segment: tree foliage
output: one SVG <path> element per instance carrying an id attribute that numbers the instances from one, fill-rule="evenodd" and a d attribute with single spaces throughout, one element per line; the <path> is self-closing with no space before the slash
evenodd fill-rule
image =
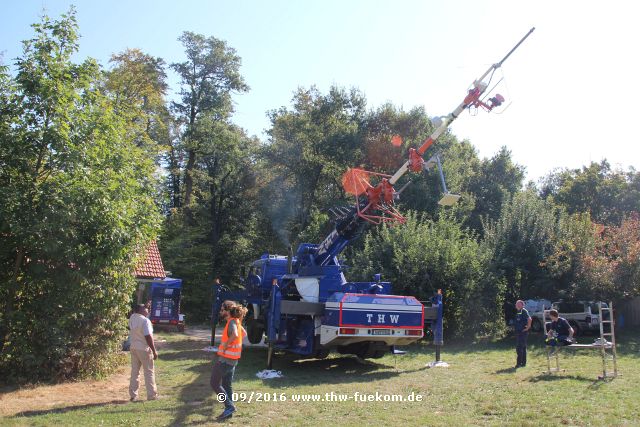
<path id="1" fill-rule="evenodd" d="M 351 279 L 370 281 L 375 273 L 382 273 L 383 279 L 391 282 L 395 293 L 403 295 L 413 295 L 426 302 L 438 289 L 442 289 L 446 303 L 445 320 L 448 332 L 455 335 L 469 336 L 478 333 L 494 332 L 501 328 L 501 312 L 505 289 L 489 272 L 489 252 L 478 243 L 475 234 L 463 228 L 460 222 L 446 215 L 442 215 L 434 221 L 414 212 L 408 214 L 407 223 L 400 226 L 387 226 L 372 230 L 365 236 L 362 250 L 355 250 L 348 259 L 352 268 Z"/>
<path id="2" fill-rule="evenodd" d="M 189 216 L 194 182 L 193 174 L 199 157 L 202 153 L 206 140 L 201 139 L 202 132 L 198 130 L 199 118 L 204 115 L 210 121 L 225 122 L 233 111 L 231 99 L 232 92 L 246 92 L 249 88 L 239 71 L 241 60 L 234 49 L 229 47 L 224 41 L 187 31 L 178 39 L 183 43 L 187 60 L 171 65 L 181 78 L 180 102 L 174 102 L 173 106 L 183 126 L 184 134 L 181 147 L 187 153 L 183 179 L 184 185 L 183 195 L 184 205 Z"/>
<path id="3" fill-rule="evenodd" d="M 103 76 L 96 62 L 90 59 L 75 65 L 70 59 L 77 50 L 77 26 L 73 9 L 55 22 L 46 17 L 34 26 L 35 38 L 24 42 L 23 55 L 16 60 L 17 74 L 9 83 L 4 75 L 3 94 L 5 98 L 0 127 L 0 228 L 0 291 L 3 307 L 0 323 L 0 370 L 4 378 L 29 379 L 67 378 L 99 371 L 111 361 L 123 328 L 133 282 L 132 272 L 137 252 L 157 231 L 158 215 L 154 200 L 153 164 L 132 138 L 128 121 L 118 114 L 110 97 L 105 94 Z"/>
<path id="4" fill-rule="evenodd" d="M 232 124 L 233 105 L 231 95 L 249 90 L 240 72 L 241 60 L 234 49 L 221 40 L 185 31 L 180 39 L 185 49 L 186 61 L 171 65 L 181 78 L 180 100 L 173 103 L 173 113 L 180 132 L 174 134 L 165 158 L 168 172 L 167 189 L 169 208 L 160 244 L 166 265 L 184 281 L 184 306 L 191 321 L 204 320 L 210 313 L 211 286 L 215 277 L 219 277 L 227 284 L 236 283 L 240 268 L 260 250 L 254 246 L 255 234 L 266 235 L 259 227 L 258 191 L 260 187 L 257 172 L 259 142 L 255 139 L 247 137 L 243 130 Z"/>
<path id="5" fill-rule="evenodd" d="M 127 120 L 128 124 L 127 128 L 132 134 L 127 138 L 135 141 L 137 145 L 148 150 L 151 156 L 158 156 L 162 145 L 168 146 L 170 142 L 171 121 L 165 97 L 168 87 L 164 60 L 150 56 L 137 49 L 128 49 L 123 52 L 112 55 L 110 62 L 114 67 L 106 73 L 106 88 L 113 101 L 115 112 Z"/>
<path id="6" fill-rule="evenodd" d="M 261 247 L 255 244 L 269 240 L 258 238 L 268 234 L 268 227 L 262 225 L 257 193 L 260 187 L 256 175 L 255 154 L 258 149 L 257 140 L 248 137 L 238 128 L 229 124 L 212 121 L 200 124 L 199 132 L 207 133 L 207 150 L 203 149 L 194 178 L 194 200 L 189 221 L 183 212 L 176 210 L 166 219 L 163 235 L 160 243 L 165 263 L 176 276 L 184 279 L 184 306 L 188 307 L 190 319 L 203 321 L 210 313 L 211 288 L 214 278 L 219 277 L 226 284 L 236 284 L 241 267 L 265 249 L 265 244 Z"/>
<path id="7" fill-rule="evenodd" d="M 474 208 L 469 217 L 469 226 L 478 231 L 482 231 L 482 221 L 495 220 L 499 217 L 502 206 L 510 201 L 513 196 L 522 189 L 524 177 L 524 168 L 514 163 L 511 157 L 511 153 L 506 147 L 502 147 L 496 155 L 489 159 L 484 159 L 480 162 L 477 173 L 472 175 L 467 191 L 474 196 Z"/>
<path id="8" fill-rule="evenodd" d="M 540 199 L 534 191 L 525 191 L 515 195 L 509 202 L 503 204 L 499 218 L 495 220 L 488 220 L 485 224 L 483 244 L 491 254 L 491 263 L 496 275 L 504 280 L 506 284 L 506 296 L 508 302 L 525 297 L 542 297 L 554 294 L 554 284 L 547 271 L 543 268 L 543 262 L 552 254 L 557 231 L 557 210 L 550 202 Z"/>
<path id="9" fill-rule="evenodd" d="M 366 102 L 362 94 L 355 90 L 347 91 L 333 86 L 325 96 L 314 87 L 309 89 L 298 89 L 294 94 L 292 111 L 284 107 L 270 112 L 272 126 L 269 132 L 270 143 L 265 146 L 263 155 L 271 167 L 268 173 L 270 202 L 266 206 L 277 228 L 287 231 L 280 234 L 288 244 L 289 234 L 296 236 L 310 224 L 313 210 L 322 210 L 344 201 L 341 179 L 347 165 L 352 165 L 360 156 L 361 146 L 359 132 Z"/>
<path id="10" fill-rule="evenodd" d="M 546 198 L 550 198 L 556 203 L 566 208 L 569 213 L 576 213 L 589 212 L 593 221 L 607 225 L 620 225 L 624 217 L 630 213 L 640 211 L 640 174 L 633 169 L 626 171 L 612 169 L 608 161 L 604 160 L 599 163 L 593 162 L 581 169 L 563 170 L 549 174 L 542 182 L 541 195 Z"/>
<path id="11" fill-rule="evenodd" d="M 557 249 L 549 260 L 555 274 L 560 272 L 560 278 L 565 278 L 564 283 L 560 282 L 564 294 L 569 297 L 582 299 L 587 298 L 607 301 L 634 297 L 640 294 L 640 222 L 637 213 L 626 217 L 619 226 L 603 226 L 590 223 L 587 214 L 585 219 L 576 216 L 569 229 L 557 242 Z"/>

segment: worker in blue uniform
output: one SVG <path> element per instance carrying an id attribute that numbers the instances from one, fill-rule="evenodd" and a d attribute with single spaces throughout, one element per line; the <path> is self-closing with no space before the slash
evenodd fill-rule
<path id="1" fill-rule="evenodd" d="M 549 315 L 552 321 L 548 333 L 547 332 L 546 344 L 550 346 L 564 346 L 573 344 L 574 342 L 573 336 L 575 332 L 569 323 L 565 318 L 560 317 L 558 311 L 554 309 L 549 311 Z"/>
<path id="2" fill-rule="evenodd" d="M 514 321 L 514 329 L 517 339 L 516 349 L 517 355 L 517 362 L 515 368 L 524 367 L 526 366 L 527 358 L 527 343 L 528 333 L 531 327 L 532 320 L 528 312 L 524 307 L 525 305 L 522 300 L 518 300 L 515 305 L 516 307 L 516 315 Z"/>

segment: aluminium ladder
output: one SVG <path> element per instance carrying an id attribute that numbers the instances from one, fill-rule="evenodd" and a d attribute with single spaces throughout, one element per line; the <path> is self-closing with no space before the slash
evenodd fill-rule
<path id="1" fill-rule="evenodd" d="M 614 329 L 615 324 L 614 322 L 613 303 L 610 301 L 608 307 L 603 307 L 602 301 L 598 303 L 599 309 L 600 333 L 600 347 L 603 365 L 603 374 L 601 379 L 613 378 L 617 377 L 617 364 L 616 345 Z M 607 362 L 610 361 L 614 370 L 610 372 L 607 368 Z M 609 325 L 609 332 L 605 332 L 605 324 Z M 604 320 L 604 313 L 608 313 L 608 320 Z M 610 337 L 610 345 L 607 345 L 606 337 Z M 611 353 L 606 353 L 608 349 Z"/>
<path id="2" fill-rule="evenodd" d="M 584 349 L 599 349 L 602 358 L 603 374 L 598 378 L 603 380 L 618 377 L 617 366 L 617 360 L 615 334 L 615 324 L 613 314 L 613 303 L 609 302 L 608 306 L 604 307 L 601 301 L 598 303 L 599 311 L 599 321 L 600 339 L 592 344 L 571 344 L 565 348 Z M 561 371 L 559 364 L 559 354 L 561 347 L 547 347 L 547 373 L 557 372 Z M 549 310 L 544 310 L 543 315 L 545 337 L 547 333 L 547 320 L 549 317 Z M 555 360 L 555 367 L 551 367 L 551 360 L 552 356 Z M 613 371 L 608 370 L 609 361 L 612 365 Z M 604 319 L 604 313 L 608 314 L 608 320 Z M 610 325 L 606 333 L 605 325 Z M 608 336 L 611 341 L 606 341 Z"/>

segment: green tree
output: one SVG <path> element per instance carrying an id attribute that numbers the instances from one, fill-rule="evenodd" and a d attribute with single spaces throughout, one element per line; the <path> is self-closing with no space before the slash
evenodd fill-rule
<path id="1" fill-rule="evenodd" d="M 524 175 L 524 168 L 514 163 L 511 157 L 511 153 L 506 147 L 502 147 L 500 151 L 490 159 L 483 159 L 480 163 L 477 173 L 473 174 L 469 184 L 468 190 L 473 196 L 475 201 L 473 210 L 470 214 L 469 225 L 474 229 L 480 232 L 482 228 L 482 220 L 495 220 L 499 217 L 503 203 L 507 202 L 518 192 L 522 190 Z"/>
<path id="2" fill-rule="evenodd" d="M 509 202 L 503 204 L 499 218 L 495 220 L 489 220 L 484 223 L 484 237 L 483 244 L 491 254 L 492 259 L 491 263 L 497 277 L 504 280 L 507 287 L 505 296 L 510 302 L 520 298 L 549 296 L 555 292 L 555 287 L 548 271 L 543 267 L 543 263 L 553 252 L 557 231 L 557 209 L 551 202 L 543 200 L 533 191 L 524 191 L 515 195 Z"/>
<path id="3" fill-rule="evenodd" d="M 168 192 L 171 198 L 170 211 L 160 245 L 167 264 L 172 272 L 185 280 L 184 306 L 191 319 L 202 320 L 209 316 L 211 286 L 215 277 L 219 277 L 227 284 L 236 284 L 240 268 L 261 249 L 253 245 L 262 231 L 258 225 L 261 218 L 257 203 L 257 161 L 258 141 L 245 135 L 244 131 L 231 123 L 233 108 L 231 95 L 249 90 L 239 70 L 242 59 L 224 41 L 185 31 L 180 39 L 185 48 L 187 61 L 171 65 L 181 78 L 181 101 L 172 103 L 182 134 L 173 140 L 166 159 L 169 172 Z"/>
<path id="4" fill-rule="evenodd" d="M 211 286 L 215 277 L 220 277 L 225 284 L 238 285 L 237 277 L 242 266 L 248 263 L 267 249 L 269 239 L 263 238 L 265 229 L 258 203 L 259 184 L 257 180 L 257 171 L 255 155 L 258 149 L 258 141 L 245 135 L 243 131 L 235 126 L 213 120 L 208 122 L 203 118 L 198 128 L 200 132 L 206 132 L 208 144 L 202 150 L 195 177 L 194 200 L 191 221 L 185 221 L 184 214 L 177 212 L 167 218 L 163 237 L 160 242 L 166 264 L 173 273 L 184 280 L 184 306 L 191 319 L 204 320 L 210 313 Z"/>
<path id="5" fill-rule="evenodd" d="M 221 121 L 227 120 L 233 111 L 231 96 L 232 92 L 247 92 L 249 88 L 240 73 L 241 58 L 224 41 L 211 37 L 207 37 L 191 32 L 184 32 L 179 39 L 184 44 L 187 60 L 180 63 L 175 63 L 171 65 L 181 78 L 180 102 L 174 102 L 173 107 L 179 116 L 184 128 L 183 142 L 182 147 L 186 152 L 186 160 L 183 179 L 184 185 L 184 205 L 189 215 L 194 183 L 193 175 L 199 157 L 202 153 L 204 141 L 196 136 L 199 132 L 197 128 L 199 117 L 204 114 L 209 116 L 208 120 Z"/>
<path id="6" fill-rule="evenodd" d="M 501 313 L 504 287 L 489 274 L 489 253 L 477 242 L 474 233 L 464 229 L 461 223 L 449 215 L 440 215 L 436 221 L 429 220 L 422 214 L 411 212 L 407 214 L 407 223 L 400 226 L 386 226 L 375 229 L 365 236 L 362 249 L 351 251 L 348 264 L 352 266 L 351 280 L 371 280 L 374 274 L 382 273 L 384 279 L 391 282 L 395 293 L 405 295 L 413 295 L 422 300 L 428 300 L 439 289 L 443 290 L 445 305 L 445 325 L 452 335 L 466 336 L 499 331 L 503 325 Z"/>
<path id="7" fill-rule="evenodd" d="M 640 211 L 640 175 L 633 168 L 626 172 L 612 169 L 607 160 L 598 163 L 592 162 L 589 166 L 585 166 L 581 169 L 563 170 L 552 173 L 543 180 L 540 193 L 543 197 L 550 198 L 556 203 L 565 207 L 569 213 L 576 213 L 589 212 L 593 220 L 601 224 L 612 225 L 619 225 L 624 217 L 631 212 Z"/>
<path id="8" fill-rule="evenodd" d="M 133 272 L 137 252 L 156 234 L 159 217 L 153 199 L 153 164 L 132 139 L 128 121 L 116 113 L 113 102 L 104 92 L 103 74 L 94 59 L 75 65 L 70 60 L 79 47 L 74 9 L 55 22 L 44 16 L 41 23 L 33 25 L 35 38 L 25 41 L 22 56 L 16 60 L 16 77 L 1 76 L 0 92 L 4 102 L 0 123 L 0 248 L 0 299 L 4 302 L 0 322 L 0 377 L 10 380 L 36 380 L 73 377 L 99 372 L 110 366 L 123 333 L 130 295 L 134 289 Z"/>
<path id="9" fill-rule="evenodd" d="M 269 172 L 269 200 L 265 200 L 265 205 L 274 221 L 274 227 L 280 230 L 285 243 L 289 243 L 289 233 L 296 236 L 310 224 L 314 209 L 318 211 L 331 207 L 335 203 L 346 203 L 341 178 L 347 168 L 354 165 L 360 154 L 361 145 L 359 131 L 366 102 L 362 94 L 355 90 L 348 91 L 333 86 L 325 96 L 314 87 L 309 89 L 298 89 L 293 96 L 293 107 L 290 111 L 284 107 L 270 112 L 272 126 L 268 133 L 270 141 L 265 147 L 263 156 L 272 168 Z"/>
<path id="10" fill-rule="evenodd" d="M 554 282 L 554 292 L 543 296 L 548 298 L 569 297 L 576 297 L 585 298 L 585 295 L 577 295 L 574 291 L 577 285 L 585 278 L 581 276 L 582 264 L 584 259 L 594 254 L 596 250 L 596 226 L 592 222 L 588 213 L 568 215 L 560 212 L 556 236 L 553 240 L 553 250 L 542 263 L 543 267 L 548 271 Z"/>
<path id="11" fill-rule="evenodd" d="M 159 186 L 156 197 L 158 204 L 162 207 L 164 212 L 168 212 L 173 202 L 180 198 L 180 167 L 177 163 L 176 154 L 178 127 L 167 106 L 166 95 L 168 88 L 164 60 L 148 55 L 137 49 L 128 49 L 120 53 L 112 55 L 110 62 L 112 67 L 106 74 L 106 89 L 113 102 L 115 113 L 126 120 L 128 132 L 127 138 L 133 141 L 148 153 L 148 156 L 154 159 L 158 167 L 164 164 L 168 165 L 167 183 L 166 187 Z"/>
<path id="12" fill-rule="evenodd" d="M 129 129 L 136 133 L 129 137 L 141 146 L 150 145 L 150 152 L 157 151 L 157 145 L 163 142 L 167 145 L 168 133 L 166 122 L 168 115 L 165 98 L 167 88 L 165 66 L 164 61 L 160 58 L 155 58 L 142 52 L 138 49 L 128 49 L 123 52 L 112 56 L 110 62 L 114 66 L 107 74 L 107 89 L 112 95 L 116 112 L 123 117 L 127 116 L 130 123 Z"/>

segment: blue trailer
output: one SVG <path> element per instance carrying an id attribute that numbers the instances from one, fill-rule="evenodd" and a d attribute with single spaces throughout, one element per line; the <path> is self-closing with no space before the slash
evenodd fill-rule
<path id="1" fill-rule="evenodd" d="M 179 332 L 183 332 L 185 327 L 184 315 L 180 313 L 182 279 L 166 278 L 152 282 L 150 287 L 151 307 L 149 317 L 153 325 L 162 326 L 175 326 Z"/>

